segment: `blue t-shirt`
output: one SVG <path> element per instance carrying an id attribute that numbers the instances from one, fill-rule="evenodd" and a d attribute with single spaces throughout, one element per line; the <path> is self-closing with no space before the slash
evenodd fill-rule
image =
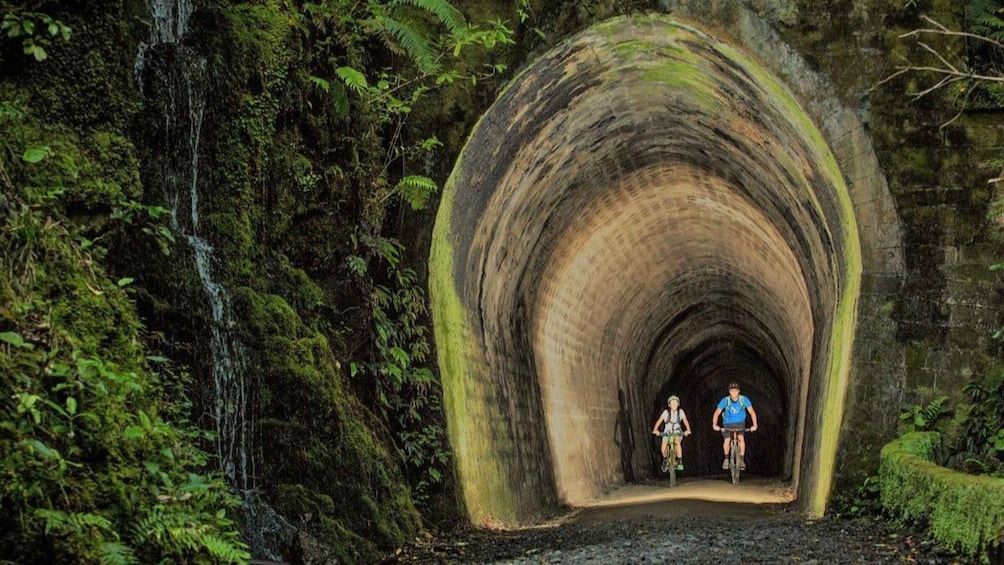
<path id="1" fill-rule="evenodd" d="M 738 399 L 734 403 L 729 395 L 725 397 L 718 403 L 718 409 L 723 410 L 723 422 L 725 425 L 732 424 L 744 424 L 746 419 L 746 409 L 753 406 L 746 396 L 740 395 Z"/>

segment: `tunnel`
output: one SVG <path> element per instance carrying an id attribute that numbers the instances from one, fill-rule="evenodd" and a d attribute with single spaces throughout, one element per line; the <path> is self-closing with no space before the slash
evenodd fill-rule
<path id="1" fill-rule="evenodd" d="M 803 506 L 820 511 L 828 495 L 849 369 L 861 268 L 858 224 L 841 167 L 817 126 L 787 87 L 747 51 L 682 18 L 651 14 L 607 21 L 562 42 L 515 77 L 473 130 L 445 188 L 436 221 L 430 263 L 430 291 L 448 427 L 467 509 L 474 520 L 528 520 L 562 504 L 584 505 L 625 480 L 621 452 L 616 443 L 618 415 L 624 413 L 636 438 L 630 464 L 636 476 L 654 475 L 658 457 L 651 427 L 670 394 L 679 395 L 695 431 L 685 444 L 688 472 L 699 476 L 721 473 L 721 436 L 712 430 L 712 414 L 729 381 L 738 381 L 758 413 L 761 429 L 749 438 L 748 472 L 792 483 Z"/>

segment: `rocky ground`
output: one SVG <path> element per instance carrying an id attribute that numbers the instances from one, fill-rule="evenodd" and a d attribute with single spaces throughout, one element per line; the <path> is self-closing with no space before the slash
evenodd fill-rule
<path id="1" fill-rule="evenodd" d="M 688 500 L 672 500 L 610 508 L 597 508 L 578 511 L 550 525 L 517 530 L 475 530 L 427 540 L 400 551 L 387 559 L 386 563 L 447 563 L 578 564 L 717 563 L 842 564 L 898 563 L 943 564 L 963 562 L 929 542 L 903 531 L 898 531 L 872 518 L 845 520 L 824 519 L 809 520 L 784 504 L 728 504 Z"/>

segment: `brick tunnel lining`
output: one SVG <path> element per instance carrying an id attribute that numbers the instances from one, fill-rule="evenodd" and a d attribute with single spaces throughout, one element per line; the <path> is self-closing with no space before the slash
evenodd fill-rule
<path id="1" fill-rule="evenodd" d="M 470 140 L 451 180 L 458 186 L 449 217 L 455 286 L 468 315 L 476 352 L 466 354 L 468 366 L 484 380 L 483 407 L 465 403 L 465 416 L 451 416 L 451 437 L 462 420 L 482 412 L 493 428 L 485 439 L 495 467 L 516 516 L 558 501 L 582 504 L 621 479 L 620 458 L 612 437 L 618 411 L 617 390 L 625 390 L 636 439 L 635 468 L 644 473 L 650 450 L 650 415 L 669 389 L 684 396 L 695 427 L 710 427 L 709 404 L 723 393 L 724 367 L 750 369 L 738 376 L 773 430 L 764 434 L 764 469 L 799 480 L 808 436 L 818 435 L 813 419 L 822 395 L 832 320 L 842 285 L 842 227 L 834 182 L 804 127 L 762 82 L 709 37 L 681 25 L 634 27 L 563 44 L 521 76 L 488 112 Z M 699 469 L 709 469 L 708 434 L 701 432 Z M 744 354 L 736 366 L 723 343 Z"/>

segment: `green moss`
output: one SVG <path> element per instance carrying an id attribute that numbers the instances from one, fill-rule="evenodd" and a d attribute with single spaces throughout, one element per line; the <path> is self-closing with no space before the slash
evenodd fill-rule
<path id="1" fill-rule="evenodd" d="M 934 432 L 915 432 L 887 444 L 882 450 L 880 471 L 881 489 L 881 501 L 884 508 L 902 521 L 926 526 L 931 536 L 940 542 L 971 557 L 979 557 L 986 563 L 988 547 L 1004 541 L 1004 479 L 962 474 L 932 463 L 941 448 L 941 435 Z"/>
<path id="2" fill-rule="evenodd" d="M 484 408 L 481 396 L 478 368 L 470 365 L 471 353 L 477 349 L 467 323 L 467 315 L 456 289 L 453 277 L 453 249 L 450 240 L 452 207 L 457 192 L 456 171 L 445 186 L 434 229 L 432 247 L 430 252 L 429 281 L 433 320 L 449 435 L 452 447 L 457 455 L 455 460 L 467 511 L 472 521 L 481 525 L 496 520 L 512 521 L 519 515 L 517 506 L 509 493 L 509 478 L 495 456 L 492 445 L 484 439 L 499 436 L 488 429 L 491 420 L 482 414 Z"/>
<path id="3" fill-rule="evenodd" d="M 280 485 L 272 497 L 277 511 L 288 517 L 297 517 L 301 522 L 315 526 L 340 562 L 347 563 L 361 562 L 376 555 L 376 549 L 371 543 L 348 529 L 337 517 L 336 507 L 331 497 L 314 492 L 299 484 L 293 485 Z"/>
<path id="4" fill-rule="evenodd" d="M 906 366 L 908 371 L 917 371 L 926 367 L 929 350 L 929 344 L 922 342 L 912 342 L 907 346 L 905 354 Z"/>
<path id="5" fill-rule="evenodd" d="M 315 519 L 308 523 L 308 530 L 320 540 L 338 541 L 342 557 L 351 563 L 375 559 L 377 548 L 399 545 L 412 538 L 422 525 L 397 464 L 386 447 L 390 440 L 373 433 L 380 425 L 358 402 L 345 385 L 340 365 L 335 361 L 327 337 L 306 327 L 297 312 L 280 296 L 262 294 L 246 286 L 233 293 L 235 307 L 248 326 L 246 340 L 251 344 L 263 390 L 268 391 L 260 400 L 261 422 L 267 490 L 274 493 L 278 504 L 296 515 L 315 511 Z"/>

